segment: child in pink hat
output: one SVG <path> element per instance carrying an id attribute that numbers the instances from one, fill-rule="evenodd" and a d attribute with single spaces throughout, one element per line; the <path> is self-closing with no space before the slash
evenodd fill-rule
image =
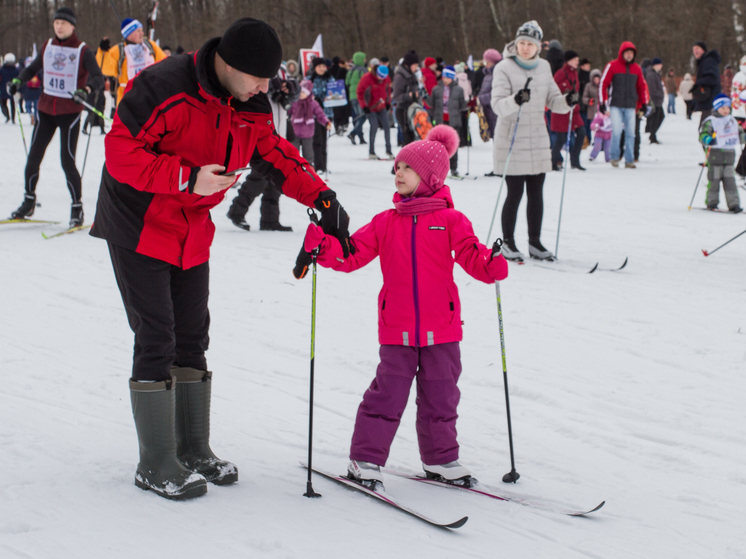
<path id="1" fill-rule="evenodd" d="M 306 252 L 319 248 L 318 263 L 339 271 L 351 272 L 365 266 L 379 255 L 384 283 L 378 298 L 378 325 L 381 359 L 376 374 L 359 407 L 352 440 L 348 470 L 350 477 L 370 486 L 383 481 L 381 467 L 386 463 L 391 445 L 407 402 L 412 382 L 417 377 L 417 432 L 423 468 L 429 476 L 450 481 L 463 480 L 467 483 L 471 473 L 458 462 L 459 452 L 456 430 L 457 409 L 460 393 L 457 384 L 461 371 L 459 342 L 462 338 L 461 311 L 457 288 L 453 278 L 454 261 L 475 279 L 488 283 L 505 279 L 509 273 L 507 263 L 497 248 L 490 249 L 479 242 L 468 219 L 454 207 L 449 187 L 444 184 L 449 168 L 449 159 L 459 147 L 458 133 L 450 126 L 440 125 L 432 129 L 426 140 L 414 142 L 403 148 L 396 157 L 394 207 L 377 215 L 350 237 L 356 251 L 344 260 L 340 242 L 316 225 L 309 225 L 304 244 Z"/>

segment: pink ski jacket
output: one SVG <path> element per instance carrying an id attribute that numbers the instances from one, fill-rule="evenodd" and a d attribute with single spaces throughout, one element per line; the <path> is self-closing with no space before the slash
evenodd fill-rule
<path id="1" fill-rule="evenodd" d="M 378 299 L 379 342 L 384 345 L 424 346 L 462 341 L 461 308 L 457 288 L 453 278 L 454 261 L 475 279 L 487 283 L 505 279 L 508 274 L 508 264 L 501 254 L 492 259 L 492 251 L 477 240 L 471 224 L 464 214 L 454 209 L 449 187 L 444 185 L 431 198 L 445 198 L 448 204 L 447 208 L 416 216 L 404 216 L 391 209 L 376 215 L 370 223 L 360 228 L 351 238 L 357 251 L 344 260 L 341 246 L 335 237 L 324 235 L 318 259 L 320 265 L 344 272 L 352 272 L 370 263 L 376 256 L 380 256 L 383 284 Z M 394 202 L 402 201 L 400 195 L 395 193 Z"/>

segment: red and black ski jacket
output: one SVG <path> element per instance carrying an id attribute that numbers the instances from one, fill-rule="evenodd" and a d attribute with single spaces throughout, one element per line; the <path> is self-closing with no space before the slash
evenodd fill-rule
<path id="1" fill-rule="evenodd" d="M 640 66 L 634 62 L 627 63 L 623 56 L 624 51 L 630 49 L 637 52 L 634 44 L 626 40 L 620 46 L 617 59 L 608 63 L 603 73 L 599 89 L 600 103 L 608 103 L 612 106 L 623 108 L 633 108 L 637 110 L 648 104 L 649 98 L 647 85 Z"/>
<path id="2" fill-rule="evenodd" d="M 218 81 L 213 64 L 219 38 L 209 41 L 196 53 L 173 56 L 144 70 L 130 82 L 118 107 L 113 126 L 105 141 L 106 158 L 91 235 L 105 239 L 111 243 L 186 269 L 207 262 L 215 228 L 208 211 L 224 199 L 225 190 L 207 197 L 192 193 L 199 168 L 210 163 L 224 165 L 228 171 L 250 165 L 286 195 L 311 208 L 320 193 L 329 189 L 293 146 L 275 131 L 269 100 L 265 94 L 256 95 L 244 103 L 230 97 Z"/>

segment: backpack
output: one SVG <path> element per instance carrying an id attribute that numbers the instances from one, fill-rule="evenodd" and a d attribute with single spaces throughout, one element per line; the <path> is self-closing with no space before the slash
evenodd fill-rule
<path id="1" fill-rule="evenodd" d="M 432 122 L 429 117 L 428 113 L 420 103 L 414 102 L 409 107 L 407 110 L 407 116 L 412 129 L 419 138 L 419 139 L 424 140 L 433 126 Z"/>

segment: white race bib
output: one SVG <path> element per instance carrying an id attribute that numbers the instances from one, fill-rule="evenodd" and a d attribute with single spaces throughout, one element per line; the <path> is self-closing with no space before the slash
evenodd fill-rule
<path id="1" fill-rule="evenodd" d="M 735 150 L 739 143 L 739 126 L 736 120 L 732 116 L 722 117 L 717 117 L 711 116 L 707 119 L 712 123 L 715 134 L 715 140 L 714 147 L 725 149 Z"/>
<path id="2" fill-rule="evenodd" d="M 44 93 L 57 97 L 70 99 L 77 88 L 81 52 L 86 43 L 81 43 L 77 48 L 67 47 L 52 44 L 52 39 L 50 39 L 45 50 L 43 63 L 44 73 Z"/>
<path id="3" fill-rule="evenodd" d="M 124 47 L 127 64 L 127 75 L 128 80 L 131 80 L 139 74 L 144 69 L 155 63 L 154 57 L 144 43 L 137 44 L 128 44 Z"/>

